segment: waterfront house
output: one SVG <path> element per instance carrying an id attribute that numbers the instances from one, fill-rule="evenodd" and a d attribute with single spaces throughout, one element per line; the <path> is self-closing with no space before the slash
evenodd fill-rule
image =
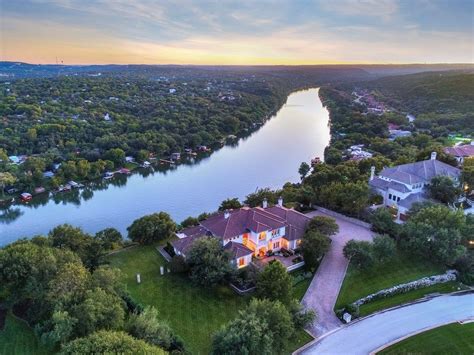
<path id="1" fill-rule="evenodd" d="M 464 159 L 467 158 L 474 157 L 474 139 L 470 144 L 458 145 L 459 146 L 449 147 L 445 147 L 444 150 L 445 153 L 455 157 L 458 162 L 459 165 L 462 165 L 464 163 Z"/>
<path id="2" fill-rule="evenodd" d="M 170 156 L 170 160 L 174 161 L 179 160 L 180 160 L 181 156 L 182 155 L 178 152 L 174 152 L 176 153 L 172 153 Z"/>
<path id="3" fill-rule="evenodd" d="M 232 263 L 239 268 L 249 265 L 254 257 L 263 258 L 270 252 L 276 252 L 283 249 L 290 250 L 296 249 L 299 245 L 310 219 L 305 215 L 292 209 L 285 208 L 280 197 L 278 205 L 268 207 L 266 199 L 261 207 L 243 207 L 239 209 L 218 213 L 200 222 L 198 226 L 186 228 L 177 233 L 178 239 L 171 243 L 176 254 L 186 257 L 194 241 L 204 236 L 212 236 L 218 238 L 224 247 L 232 256 Z"/>
<path id="4" fill-rule="evenodd" d="M 432 179 L 437 176 L 446 176 L 457 182 L 459 181 L 460 171 L 459 169 L 436 159 L 436 152 L 433 152 L 430 159 L 418 162 L 400 165 L 383 169 L 378 176 L 375 176 L 375 167 L 372 167 L 370 176 L 369 185 L 373 191 L 381 195 L 385 206 L 391 207 L 397 211 L 397 221 L 402 221 L 406 220 L 408 211 L 415 202 L 422 202 L 428 199 L 425 189 L 426 186 L 430 184 Z"/>

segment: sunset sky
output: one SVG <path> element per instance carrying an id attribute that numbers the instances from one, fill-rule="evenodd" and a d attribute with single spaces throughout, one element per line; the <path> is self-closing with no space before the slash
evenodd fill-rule
<path id="1" fill-rule="evenodd" d="M 149 64 L 308 64 L 347 63 L 407 63 L 474 62 L 474 0 L 444 0 L 440 1 L 420 0 L 309 0 L 211 1 L 169 0 L 151 1 L 141 0 L 0 0 L 0 60 L 19 61 L 35 63 L 55 63 L 57 58 L 65 64 L 143 63 Z"/>

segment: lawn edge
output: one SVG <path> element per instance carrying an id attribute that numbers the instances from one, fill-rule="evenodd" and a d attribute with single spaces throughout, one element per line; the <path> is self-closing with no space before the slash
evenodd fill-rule
<path id="1" fill-rule="evenodd" d="M 391 346 L 404 340 L 412 337 L 429 331 L 438 328 L 452 324 L 453 324 L 457 323 L 462 325 L 463 323 L 466 324 L 470 322 L 474 321 L 474 319 L 472 318 L 468 318 L 466 319 L 455 321 L 451 321 L 432 326 L 416 331 L 412 333 L 399 338 L 392 341 L 370 352 L 369 355 L 374 355 L 383 350 Z"/>

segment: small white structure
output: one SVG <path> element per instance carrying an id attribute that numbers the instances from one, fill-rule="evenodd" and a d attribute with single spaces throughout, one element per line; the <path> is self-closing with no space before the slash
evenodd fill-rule
<path id="1" fill-rule="evenodd" d="M 136 277 L 137 283 L 140 284 L 141 282 L 141 276 L 138 272 L 136 275 Z"/>
<path id="2" fill-rule="evenodd" d="M 346 312 L 346 313 L 343 314 L 343 319 L 345 322 L 346 323 L 352 322 L 351 321 L 352 317 L 351 314 Z"/>
<path id="3" fill-rule="evenodd" d="M 104 115 L 104 120 L 107 121 L 111 121 L 111 118 L 108 112 Z"/>
<path id="4" fill-rule="evenodd" d="M 176 89 L 172 88 L 169 89 L 169 94 L 174 94 L 176 91 Z"/>
<path id="5" fill-rule="evenodd" d="M 164 275 L 164 267 L 162 266 L 160 266 L 160 274 L 163 275 Z"/>

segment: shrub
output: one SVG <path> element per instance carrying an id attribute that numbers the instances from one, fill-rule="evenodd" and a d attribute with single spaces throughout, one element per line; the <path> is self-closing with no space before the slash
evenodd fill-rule
<path id="1" fill-rule="evenodd" d="M 363 269 L 368 268 L 373 265 L 374 259 L 373 260 L 372 246 L 369 242 L 365 241 L 360 241 L 350 240 L 345 246 L 343 250 L 344 256 L 354 265 L 358 268 Z"/>
<path id="2" fill-rule="evenodd" d="M 394 240 L 387 235 L 379 235 L 374 238 L 372 248 L 374 257 L 380 262 L 384 262 L 394 257 L 396 252 L 396 244 Z"/>
<path id="3" fill-rule="evenodd" d="M 179 255 L 174 255 L 171 260 L 170 264 L 169 264 L 171 272 L 176 273 L 185 273 L 189 271 L 189 267 L 183 256 Z"/>

